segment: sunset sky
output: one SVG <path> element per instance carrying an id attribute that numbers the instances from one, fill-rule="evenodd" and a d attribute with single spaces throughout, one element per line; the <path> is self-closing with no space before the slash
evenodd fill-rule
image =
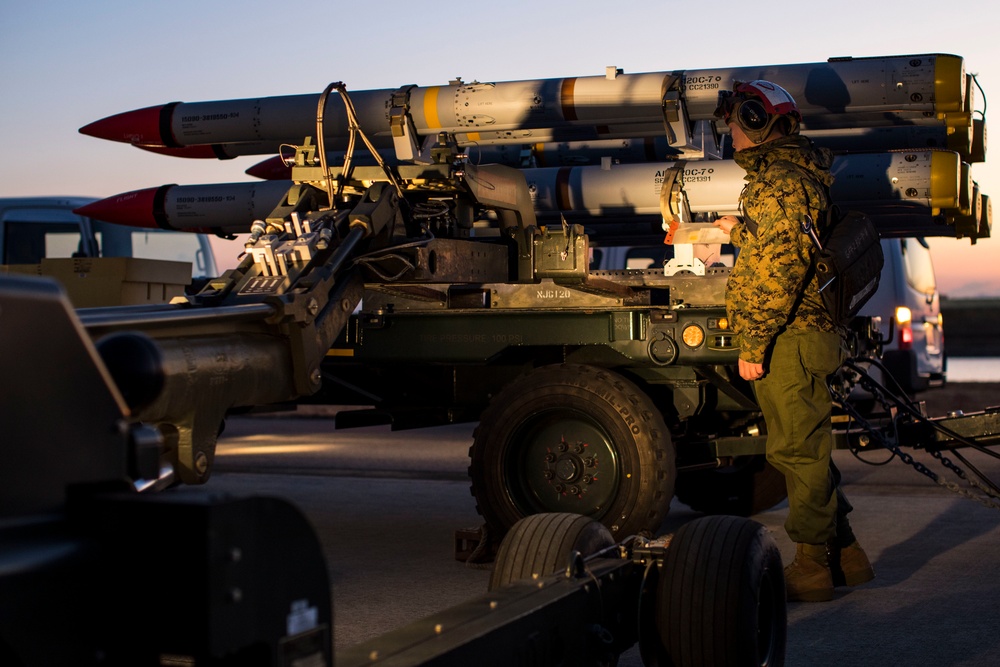
<path id="1" fill-rule="evenodd" d="M 630 72 L 823 61 L 830 57 L 950 53 L 961 55 L 988 95 L 1000 101 L 1000 45 L 993 3 L 975 0 L 951 7 L 923 0 L 872 3 L 849 0 L 822 5 L 795 3 L 766 7 L 728 0 L 712 3 L 659 1 L 544 3 L 513 0 L 503 3 L 421 3 L 387 0 L 372 5 L 326 2 L 96 0 L 86 3 L 57 0 L 0 4 L 0 89 L 4 94 L 0 119 L 0 196 L 69 195 L 100 197 L 157 185 L 238 182 L 253 180 L 242 172 L 262 158 L 246 157 L 224 162 L 185 160 L 156 155 L 78 134 L 79 127 L 115 113 L 175 101 L 197 101 L 319 92 L 331 81 L 342 80 L 353 90 L 444 84 L 451 79 L 493 81 L 599 75 L 611 64 Z M 1000 296 L 1000 239 L 931 241 L 942 294 L 951 296 Z M 973 166 L 973 176 L 987 194 L 1000 198 L 1000 158 Z"/>

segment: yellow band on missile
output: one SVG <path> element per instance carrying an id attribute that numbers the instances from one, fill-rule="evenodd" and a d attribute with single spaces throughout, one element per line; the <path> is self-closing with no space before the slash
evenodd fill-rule
<path id="1" fill-rule="evenodd" d="M 931 156 L 930 193 L 930 203 L 933 210 L 959 208 L 961 192 L 960 180 L 962 171 L 960 158 L 959 154 L 948 151 L 932 151 Z"/>
<path id="2" fill-rule="evenodd" d="M 564 119 L 571 122 L 578 120 L 575 104 L 575 86 L 577 81 L 576 77 L 563 79 L 560 88 L 560 105 L 562 114 Z"/>
<path id="3" fill-rule="evenodd" d="M 354 350 L 349 348 L 331 348 L 326 352 L 326 356 L 335 357 L 354 357 Z"/>
<path id="4" fill-rule="evenodd" d="M 440 89 L 439 85 L 426 88 L 424 95 L 424 114 L 428 129 L 438 129 L 442 127 L 437 106 L 438 96 Z"/>
<path id="5" fill-rule="evenodd" d="M 935 107 L 938 113 L 947 112 L 959 112 L 964 111 L 965 93 L 965 83 L 964 62 L 961 57 L 952 55 L 942 54 L 936 56 L 935 67 Z"/>
<path id="6" fill-rule="evenodd" d="M 545 146 L 543 142 L 539 142 L 532 145 L 533 151 L 535 157 L 535 161 L 538 167 L 542 167 L 549 166 L 545 164 L 545 159 L 544 150 Z"/>

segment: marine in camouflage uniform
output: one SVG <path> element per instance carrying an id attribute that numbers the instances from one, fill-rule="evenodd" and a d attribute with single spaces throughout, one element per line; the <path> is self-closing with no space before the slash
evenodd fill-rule
<path id="1" fill-rule="evenodd" d="M 831 422 L 832 404 L 825 379 L 842 365 L 841 336 L 822 302 L 817 278 L 809 269 L 814 246 L 800 225 L 807 215 L 813 221 L 821 220 L 828 204 L 826 190 L 834 179 L 828 170 L 833 159 L 827 150 L 813 148 L 807 138 L 794 134 L 735 153 L 735 161 L 749 173 L 741 201 L 744 222 L 732 228 L 731 241 L 741 249 L 727 285 L 726 305 L 743 360 L 764 364 L 767 372 L 753 384 L 768 430 L 767 459 L 785 475 L 789 493 L 789 515 L 784 528 L 795 543 L 825 544 L 835 537 L 838 502 L 830 457 L 833 441 Z M 845 529 L 849 504 L 842 509 Z"/>
<path id="2" fill-rule="evenodd" d="M 825 221 L 831 175 L 832 154 L 799 134 L 795 115 L 785 124 L 774 123 L 779 115 L 772 106 L 769 117 L 760 119 L 760 131 L 744 133 L 739 119 L 724 116 L 733 130 L 736 162 L 748 172 L 740 203 L 742 219 L 731 218 L 730 238 L 740 251 L 727 283 L 726 307 L 740 351 L 740 373 L 751 381 L 767 427 L 767 460 L 785 476 L 790 508 L 784 529 L 797 545 L 796 561 L 785 569 L 789 600 L 831 600 L 834 583 L 855 585 L 875 576 L 846 519 L 852 508 L 839 487 L 840 475 L 832 461 L 832 402 L 826 380 L 843 362 L 842 336 L 820 299 L 818 279 L 809 268 L 815 247 L 801 226 L 807 216 L 819 226 Z M 766 81 L 743 86 L 743 99 L 752 98 Z M 787 92 L 774 85 L 787 99 L 785 108 L 799 112 Z M 847 582 L 839 566 L 842 549 L 846 559 Z"/>

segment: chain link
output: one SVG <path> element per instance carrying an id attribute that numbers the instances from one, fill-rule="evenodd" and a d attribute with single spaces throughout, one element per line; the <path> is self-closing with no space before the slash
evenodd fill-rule
<path id="1" fill-rule="evenodd" d="M 990 500 L 967 489 L 962 487 L 954 482 L 942 479 L 938 481 L 938 484 L 955 493 L 970 499 L 988 508 L 995 509 L 1000 509 L 1000 503 Z M 979 484 L 971 480 L 968 481 L 974 486 L 981 487 Z"/>
<path id="2" fill-rule="evenodd" d="M 964 481 L 970 485 L 980 490 L 985 496 L 996 499 L 1000 499 L 1000 496 L 984 485 L 974 476 L 970 477 L 963 470 L 953 463 L 939 451 L 934 451 L 928 450 L 933 457 L 938 458 L 943 465 L 948 468 Z M 955 492 L 968 497 L 988 507 L 1000 509 L 1000 503 L 983 498 L 953 482 L 938 481 L 940 483 Z"/>

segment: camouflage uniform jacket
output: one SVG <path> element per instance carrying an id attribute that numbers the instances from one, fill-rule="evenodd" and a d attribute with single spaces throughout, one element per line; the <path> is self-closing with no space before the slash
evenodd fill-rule
<path id="1" fill-rule="evenodd" d="M 814 147 L 808 138 L 793 135 L 736 152 L 735 161 L 747 171 L 746 184 L 739 200 L 744 220 L 732 228 L 731 241 L 740 251 L 727 283 L 726 306 L 740 349 L 740 358 L 752 363 L 763 363 L 768 349 L 777 335 L 786 328 L 831 331 L 837 331 L 822 302 L 818 289 L 818 281 L 809 269 L 814 246 L 802 229 L 801 222 L 807 213 L 820 226 L 824 220 L 823 212 L 828 206 L 828 187 L 834 181 L 830 170 L 832 155 L 828 150 Z M 748 221 L 756 222 L 757 227 L 754 233 Z"/>

